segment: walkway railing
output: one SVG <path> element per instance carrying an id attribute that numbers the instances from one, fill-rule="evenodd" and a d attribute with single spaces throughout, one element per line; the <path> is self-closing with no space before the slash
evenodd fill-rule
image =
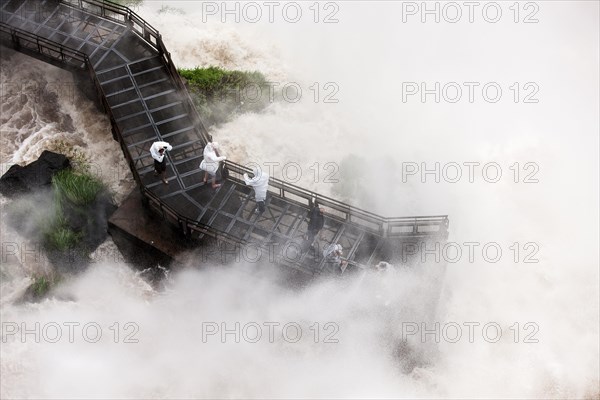
<path id="1" fill-rule="evenodd" d="M 165 219 L 178 226 L 185 235 L 195 232 L 205 233 L 232 242 L 239 242 L 239 238 L 217 231 L 213 228 L 182 216 L 143 185 L 141 178 L 125 142 L 121 131 L 91 62 L 86 54 L 0 22 L 0 34 L 16 46 L 31 52 L 36 52 L 74 68 L 88 71 L 111 123 L 114 138 L 119 142 L 134 177 L 151 207 L 163 215 Z M 307 206 L 309 199 L 318 199 L 320 204 L 328 208 L 328 216 L 341 222 L 353 224 L 378 235 L 389 238 L 420 234 L 444 233 L 448 226 L 448 219 L 446 215 L 386 218 L 275 178 L 270 178 L 269 192 L 299 205 Z M 205 143 L 210 140 L 208 133 L 179 74 L 176 69 L 158 31 L 127 7 L 106 1 L 94 0 L 60 0 L 61 2 L 93 14 L 130 26 L 135 34 L 158 51 L 180 93 L 186 96 L 184 106 L 192 118 L 195 130 Z M 251 172 L 250 168 L 230 161 L 225 162 L 230 172 L 230 179 L 243 184 L 243 173 Z"/>
<path id="2" fill-rule="evenodd" d="M 61 2 L 95 15 L 120 23 L 129 25 L 133 30 L 136 33 L 150 45 L 159 50 L 158 41 L 160 37 L 159 32 L 128 7 L 108 1 L 96 0 L 60 0 Z"/>
<path id="3" fill-rule="evenodd" d="M 88 58 L 86 54 L 77 50 L 73 49 L 31 33 L 17 28 L 12 27 L 4 22 L 0 22 L 0 35 L 13 42 L 15 48 L 41 54 L 57 61 L 65 64 L 72 68 L 84 70 L 88 68 L 89 62 Z"/>
<path id="4" fill-rule="evenodd" d="M 180 91 L 185 96 L 188 101 L 184 102 L 184 106 L 189 114 L 192 118 L 195 127 L 200 135 L 206 142 L 210 141 L 208 133 L 195 107 L 190 106 L 193 102 L 177 69 L 172 61 L 170 53 L 168 52 L 159 32 L 137 14 L 129 8 L 112 2 L 99 0 L 62 0 L 60 1 L 90 13 L 130 26 L 135 34 L 136 34 L 149 45 L 156 49 L 162 57 L 164 62 L 171 77 Z"/>
<path id="5" fill-rule="evenodd" d="M 332 198 L 275 178 L 270 177 L 269 190 L 273 193 L 305 207 L 309 199 L 317 199 L 320 204 L 328 208 L 327 212 L 329 217 L 333 217 L 341 222 L 349 222 L 358 225 L 371 232 L 387 237 L 399 237 L 419 233 L 430 233 L 448 227 L 448 219 L 446 215 L 432 216 L 400 217 L 387 218 L 365 210 L 352 206 Z M 230 172 L 230 178 L 243 183 L 243 173 L 253 172 L 249 168 L 227 160 L 225 164 Z"/>

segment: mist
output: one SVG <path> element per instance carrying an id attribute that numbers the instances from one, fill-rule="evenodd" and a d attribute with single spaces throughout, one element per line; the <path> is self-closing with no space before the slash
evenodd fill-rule
<path id="1" fill-rule="evenodd" d="M 338 24 L 314 23 L 307 4 L 303 9 L 307 17 L 295 25 L 279 19 L 273 23 L 221 22 L 219 14 L 203 21 L 201 2 L 167 2 L 174 10 L 158 12 L 165 2 L 146 1 L 137 12 L 161 33 L 177 67 L 217 65 L 228 69 L 259 70 L 281 87 L 293 81 L 304 90 L 296 103 L 278 98 L 262 113 L 240 115 L 231 122 L 210 129 L 229 159 L 240 163 L 276 163 L 275 177 L 290 180 L 282 171 L 287 162 L 300 164 L 302 175 L 292 182 L 385 216 L 449 214 L 450 242 L 455 244 L 439 263 L 430 256 L 420 266 L 398 266 L 385 274 L 366 274 L 361 280 L 322 280 L 304 288 L 282 286 L 278 277 L 241 262 L 228 267 L 191 264 L 182 272 L 169 275 L 165 289 L 157 292 L 140 274 L 121 261 L 109 239 L 103 256 L 84 274 L 62 282 L 51 298 L 38 304 L 17 304 L 14 300 L 30 278 L 31 260 L 2 264 L 2 322 L 94 322 L 102 327 L 103 337 L 96 344 L 76 335 L 74 342 L 21 341 L 18 333 L 1 345 L 1 397 L 99 397 L 174 398 L 175 397 L 593 398 L 599 396 L 598 123 L 599 29 L 597 2 L 540 2 L 537 24 L 514 23 L 507 3 L 504 16 L 496 25 L 477 18 L 474 23 L 421 23 L 419 14 L 402 23 L 402 3 L 339 2 Z M 64 98 L 57 98 L 58 109 L 53 117 L 39 111 L 23 117 L 29 125 L 14 125 L 15 116 L 8 118 L 2 97 L 2 163 L 30 161 L 47 141 L 76 129 L 87 133 L 79 144 L 112 145 L 108 161 L 99 160 L 101 166 L 124 161 L 103 114 L 81 98 L 69 107 Z M 420 94 L 404 99 L 406 83 L 460 82 L 464 97 L 455 104 L 429 96 L 422 103 Z M 13 76 L 2 60 L 2 84 L 20 79 L 37 82 L 63 72 L 33 60 Z M 263 328 L 261 341 L 221 339 L 220 332 L 206 336 L 213 323 Z M 406 345 L 406 328 L 460 325 L 463 336 L 458 341 L 411 334 Z M 479 89 L 473 102 L 467 100 L 463 82 L 496 83 L 504 90 L 499 102 L 485 102 Z M 264 322 L 297 323 L 304 334 L 296 343 L 277 331 L 270 342 Z M 482 325 L 497 324 L 503 330 L 498 342 L 490 341 L 482 334 Z M 537 103 L 523 103 L 528 81 L 538 86 Z M 125 178 L 105 177 L 124 195 L 131 186 Z M 335 103 L 326 103 L 324 84 L 336 84 Z M 334 343 L 325 343 L 324 324 L 338 328 Z M 503 254 L 491 261 L 482 246 L 493 243 Z M 482 174 L 483 165 L 497 163 L 503 175 Z M 28 241 L 4 228 L 2 241 Z M 450 165 L 459 164 L 463 176 L 455 183 Z M 515 104 L 510 86 L 519 83 L 521 98 Z M 421 173 L 440 164 L 440 178 Z M 478 163 L 471 183 L 465 163 Z M 336 172 L 332 180 L 324 180 L 331 162 Z M 311 327 L 318 322 L 321 335 L 316 342 Z M 465 323 L 476 324 L 471 342 Z M 318 102 L 310 88 L 316 82 L 320 89 Z M 477 243 L 472 259 L 465 243 Z M 109 327 L 118 321 L 119 339 Z M 10 62 L 28 58 L 17 53 Z M 34 98 L 24 103 L 36 110 Z M 127 334 L 138 343 L 124 343 Z"/>

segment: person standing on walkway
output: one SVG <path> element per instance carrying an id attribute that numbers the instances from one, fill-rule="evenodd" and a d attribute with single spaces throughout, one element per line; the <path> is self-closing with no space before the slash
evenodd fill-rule
<path id="1" fill-rule="evenodd" d="M 204 183 L 208 182 L 208 176 L 210 175 L 212 182 L 212 189 L 218 188 L 221 184 L 216 184 L 217 174 L 219 167 L 220 162 L 226 160 L 226 156 L 220 156 L 219 153 L 220 145 L 216 142 L 209 142 L 204 148 L 203 157 L 204 157 L 200 165 L 201 170 L 205 171 L 204 178 Z"/>
<path id="2" fill-rule="evenodd" d="M 253 187 L 255 192 L 255 199 L 257 203 L 257 209 L 255 209 L 255 212 L 265 212 L 265 203 L 269 180 L 269 175 L 265 172 L 254 166 L 252 174 L 244 173 L 243 178 L 246 185 Z"/>
<path id="3" fill-rule="evenodd" d="M 337 268 L 340 268 L 342 274 L 348 266 L 348 262 L 343 257 L 343 247 L 339 244 L 333 243 L 324 249 L 323 254 L 326 262 Z"/>
<path id="4" fill-rule="evenodd" d="M 154 170 L 155 168 L 154 176 L 160 176 L 164 184 L 168 184 L 168 180 L 166 178 L 166 161 L 165 157 L 166 151 L 172 151 L 172 146 L 167 142 L 162 141 L 154 142 L 150 148 L 150 152 L 154 160 Z"/>
<path id="5" fill-rule="evenodd" d="M 324 221 L 323 208 L 319 204 L 317 200 L 309 199 L 309 205 L 310 209 L 308 214 L 309 220 L 305 239 L 312 245 L 316 236 L 324 226 Z"/>

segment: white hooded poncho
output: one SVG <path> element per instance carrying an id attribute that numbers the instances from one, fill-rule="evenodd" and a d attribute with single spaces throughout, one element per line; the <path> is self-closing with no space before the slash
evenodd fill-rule
<path id="1" fill-rule="evenodd" d="M 244 173 L 243 177 L 246 184 L 253 187 L 255 192 L 255 197 L 256 201 L 263 201 L 266 199 L 267 189 L 268 191 L 269 175 L 264 171 L 260 170 L 257 168 L 253 168 L 254 178 L 249 178 L 248 174 Z"/>
<path id="2" fill-rule="evenodd" d="M 215 149 L 218 149 L 218 143 L 214 142 L 208 142 L 204 149 L 203 156 L 204 158 L 199 167 L 201 170 L 206 171 L 211 175 L 215 175 L 217 171 L 219 166 L 219 162 L 224 160 L 227 158 L 224 156 L 217 156 Z"/>
<path id="3" fill-rule="evenodd" d="M 172 146 L 167 142 L 159 141 L 156 142 L 154 142 L 150 148 L 150 152 L 153 158 L 159 162 L 162 162 L 164 158 L 164 151 L 162 156 L 161 153 L 160 155 L 159 150 L 166 147 L 167 152 L 172 150 Z"/>

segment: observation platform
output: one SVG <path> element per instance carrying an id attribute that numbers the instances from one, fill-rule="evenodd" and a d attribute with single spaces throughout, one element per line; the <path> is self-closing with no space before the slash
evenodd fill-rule
<path id="1" fill-rule="evenodd" d="M 176 69 L 158 31 L 129 8 L 111 2 L 98 0 L 6 0 L 0 4 L 0 43 L 60 67 L 89 74 L 97 95 L 111 122 L 113 138 L 118 141 L 146 205 L 186 237 L 199 240 L 207 236 L 235 244 L 259 246 L 274 254 L 277 263 L 314 275 L 333 271 L 320 254 L 306 249 L 302 237 L 306 231 L 309 199 L 315 198 L 326 208 L 325 223 L 320 240 L 321 248 L 330 243 L 340 243 L 344 248 L 344 257 L 349 260 L 351 268 L 367 268 L 382 260 L 389 261 L 400 256 L 405 243 L 414 244 L 432 237 L 447 238 L 448 216 L 431 216 L 386 218 L 277 179 L 271 179 L 264 213 L 255 213 L 256 204 L 252 189 L 243 184 L 242 175 L 250 169 L 227 160 L 230 178 L 217 190 L 202 182 L 204 172 L 198 168 L 203 156 L 203 148 L 210 138 Z M 151 144 L 157 140 L 170 142 L 174 149 L 166 154 L 169 184 L 165 185 L 153 175 L 153 160 L 149 151 Z M 298 254 L 290 256 L 290 249 Z"/>

